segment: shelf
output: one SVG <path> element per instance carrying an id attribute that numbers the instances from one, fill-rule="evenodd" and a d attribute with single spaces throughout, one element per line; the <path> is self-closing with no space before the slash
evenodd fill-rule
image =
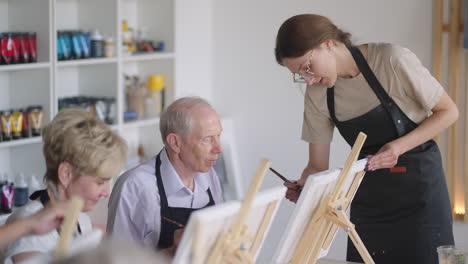
<path id="1" fill-rule="evenodd" d="M 70 60 L 68 61 L 60 61 L 56 64 L 60 67 L 80 66 L 89 65 L 109 64 L 117 62 L 117 58 L 91 58 L 89 59 Z"/>
<path id="2" fill-rule="evenodd" d="M 123 61 L 126 62 L 131 62 L 144 61 L 153 60 L 170 59 L 175 58 L 175 54 L 174 53 L 164 52 L 154 52 L 156 53 L 145 54 L 141 54 L 125 56 L 123 57 Z"/>
<path id="3" fill-rule="evenodd" d="M 14 147 L 26 145 L 31 144 L 41 143 L 42 141 L 42 137 L 33 137 L 31 138 L 24 139 L 12 140 L 8 141 L 0 142 L 0 149 L 3 148 Z"/>
<path id="4" fill-rule="evenodd" d="M 50 67 L 50 63 L 46 62 L 41 62 L 43 63 L 27 63 L 21 64 L 5 65 L 1 65 L 0 68 L 0 72 L 9 71 L 29 70 L 34 69 L 39 69 L 48 68 Z"/>
<path id="5" fill-rule="evenodd" d="M 155 118 L 153 119 L 148 119 L 144 120 L 132 121 L 126 122 L 123 126 L 124 129 L 135 128 L 150 126 L 159 124 L 159 118 Z"/>

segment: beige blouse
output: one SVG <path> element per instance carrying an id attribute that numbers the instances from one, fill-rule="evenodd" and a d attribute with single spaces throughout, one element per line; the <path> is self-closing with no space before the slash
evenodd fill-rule
<path id="1" fill-rule="evenodd" d="M 368 64 L 385 90 L 405 114 L 413 121 L 418 124 L 432 114 L 431 110 L 439 101 L 443 93 L 443 88 L 425 67 L 421 63 L 414 53 L 407 49 L 394 44 L 380 43 L 368 43 Z M 380 102 L 362 74 L 350 79 L 338 78 L 335 85 L 335 113 L 339 121 L 345 121 L 363 115 L 378 106 Z M 326 95 L 327 87 L 319 84 L 315 84 L 308 87 L 305 94 L 304 107 L 304 118 L 302 130 L 302 140 L 311 143 L 330 143 L 333 135 L 334 125 L 331 119 L 327 105 Z"/>

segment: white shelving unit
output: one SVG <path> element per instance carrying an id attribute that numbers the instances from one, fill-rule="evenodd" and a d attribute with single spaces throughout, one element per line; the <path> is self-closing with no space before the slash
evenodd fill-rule
<path id="1" fill-rule="evenodd" d="M 129 145 L 129 156 L 135 155 L 138 144 L 144 144 L 146 153 L 156 153 L 162 144 L 153 139 L 158 137 L 159 118 L 124 122 L 123 115 L 125 108 L 124 74 L 137 75 L 145 78 L 153 74 L 161 74 L 165 76 L 166 104 L 174 100 L 178 95 L 175 85 L 176 65 L 175 37 L 176 7 L 178 0 L 12 0 L 0 0 L 0 32 L 11 32 L 16 31 L 37 32 L 37 42 L 38 62 L 29 64 L 0 65 L 0 110 L 22 108 L 31 105 L 42 105 L 44 109 L 44 124 L 48 123 L 58 113 L 58 98 L 74 96 L 101 96 L 116 98 L 116 118 L 111 127 L 125 138 Z M 76 60 L 58 61 L 56 53 L 57 30 L 92 30 L 97 28 L 104 37 L 110 37 L 114 39 L 116 53 L 114 58 L 96 58 Z M 0 173 L 16 174 L 20 173 L 41 175 L 45 170 L 42 154 L 41 137 L 27 138 L 0 143 Z M 127 20 L 131 28 L 146 28 L 147 34 L 146 39 L 165 42 L 165 51 L 148 54 L 129 55 L 122 52 L 122 20 Z"/>

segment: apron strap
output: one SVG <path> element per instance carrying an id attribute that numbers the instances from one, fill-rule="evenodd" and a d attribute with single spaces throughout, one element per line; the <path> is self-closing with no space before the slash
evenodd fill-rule
<path id="1" fill-rule="evenodd" d="M 168 203 L 167 198 L 162 180 L 160 168 L 161 166 L 161 160 L 160 158 L 161 152 L 156 156 L 155 175 L 157 180 L 157 184 L 159 192 L 160 199 L 161 205 L 161 210 L 166 212 L 169 213 L 168 207 Z"/>
<path id="2" fill-rule="evenodd" d="M 385 90 L 380 83 L 368 64 L 365 58 L 359 49 L 353 46 L 347 46 L 353 57 L 356 62 L 359 69 L 385 109 L 389 114 L 392 119 L 398 135 L 400 137 L 406 134 L 416 127 L 417 125 L 407 117 Z M 405 126 L 407 123 L 408 127 Z"/>
<path id="3" fill-rule="evenodd" d="M 338 124 L 339 122 L 336 117 L 335 113 L 335 109 L 334 92 L 334 86 L 332 87 L 327 89 L 327 106 L 330 113 L 330 116 L 335 124 Z"/>

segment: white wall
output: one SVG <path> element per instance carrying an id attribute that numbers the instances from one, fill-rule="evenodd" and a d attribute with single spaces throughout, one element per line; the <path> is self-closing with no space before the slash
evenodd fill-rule
<path id="1" fill-rule="evenodd" d="M 214 42 L 213 67 L 213 101 L 215 106 L 222 114 L 230 116 L 234 119 L 242 174 L 245 187 L 249 184 L 260 159 L 267 156 L 272 162 L 272 167 L 282 172 L 290 178 L 298 178 L 307 160 L 307 145 L 300 140 L 303 111 L 303 97 L 291 82 L 291 76 L 286 69 L 279 66 L 275 61 L 273 52 L 276 33 L 281 23 L 292 15 L 303 13 L 318 13 L 329 17 L 342 28 L 351 32 L 356 43 L 369 42 L 393 42 L 408 47 L 418 55 L 424 65 L 430 68 L 431 58 L 432 24 L 432 1 L 422 0 L 397 0 L 391 1 L 360 0 L 354 1 L 332 0 L 323 1 L 307 0 L 284 1 L 280 0 L 240 0 L 234 1 L 214 0 L 213 28 Z M 292 209 L 291 203 L 284 203 L 281 207 L 268 239 L 265 251 L 261 255 L 261 259 L 266 263 L 273 250 Z M 331 162 L 332 167 L 343 163 L 350 148 L 335 134 Z M 341 259 L 345 256 L 346 244 L 344 235 L 340 234 L 334 244 L 329 256 Z M 456 242 L 468 248 L 467 236 L 468 224 L 455 224 Z M 264 187 L 281 184 L 279 180 L 272 176 L 266 179 Z"/>

